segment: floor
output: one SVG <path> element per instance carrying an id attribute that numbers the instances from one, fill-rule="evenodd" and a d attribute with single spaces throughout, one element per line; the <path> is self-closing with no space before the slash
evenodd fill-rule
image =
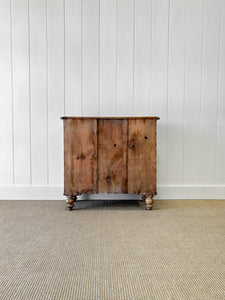
<path id="1" fill-rule="evenodd" d="M 138 299 L 143 300 L 163 299 L 208 300 L 225 299 L 225 200 L 157 200 L 152 211 L 145 210 L 144 203 L 136 201 L 85 201 L 76 203 L 76 210 L 68 212 L 63 201 L 0 201 L 0 290 L 1 300 L 39 299 L 120 300 Z"/>

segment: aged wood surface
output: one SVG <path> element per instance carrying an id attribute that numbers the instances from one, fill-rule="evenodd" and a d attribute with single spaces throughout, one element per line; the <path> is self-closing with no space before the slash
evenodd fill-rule
<path id="1" fill-rule="evenodd" d="M 82 119 L 69 119 L 64 121 L 64 170 L 65 174 L 64 191 L 66 195 L 76 195 L 84 193 L 96 193 L 97 179 L 97 132 L 97 119 L 80 120 Z"/>
<path id="2" fill-rule="evenodd" d="M 153 203 L 153 197 L 156 193 L 156 121 L 160 118 L 156 117 L 107 118 L 75 117 L 63 117 L 64 125 L 64 193 L 67 197 L 67 207 L 72 210 L 77 195 L 88 193 L 124 193 L 141 194 L 148 210 L 152 209 Z"/>
<path id="3" fill-rule="evenodd" d="M 96 120 L 101 119 L 109 119 L 107 120 L 116 119 L 123 119 L 121 120 L 128 119 L 154 119 L 158 120 L 160 118 L 156 116 L 146 117 L 139 117 L 141 116 L 137 117 L 79 117 L 67 116 L 63 116 L 65 117 L 61 117 L 61 119 L 98 119 Z"/>
<path id="4" fill-rule="evenodd" d="M 143 118 L 145 119 L 132 119 L 128 120 L 129 125 L 128 134 L 128 193 L 147 194 L 156 194 L 156 120 L 149 119 Z"/>
<path id="5" fill-rule="evenodd" d="M 116 120 L 102 119 L 98 121 L 98 168 L 98 193 L 126 193 L 127 189 L 126 174 L 127 174 L 126 153 L 127 122 L 126 120 Z"/>

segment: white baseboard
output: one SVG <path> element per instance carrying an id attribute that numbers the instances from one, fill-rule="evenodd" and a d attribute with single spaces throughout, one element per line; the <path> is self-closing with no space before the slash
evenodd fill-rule
<path id="1" fill-rule="evenodd" d="M 212 185 L 198 186 L 187 185 L 183 186 L 173 185 L 168 186 L 160 185 L 158 187 L 158 194 L 154 199 L 225 199 L 225 185 Z M 48 187 L 42 186 L 0 186 L 0 200 L 65 200 L 65 197 L 63 195 L 63 187 L 57 186 L 52 186 Z M 80 198 L 87 199 L 138 199 L 141 197 L 136 195 L 106 194 L 100 194 L 96 195 L 84 195 Z"/>

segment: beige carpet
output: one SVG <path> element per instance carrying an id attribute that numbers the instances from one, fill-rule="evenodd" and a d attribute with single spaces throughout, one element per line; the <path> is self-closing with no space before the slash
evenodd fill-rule
<path id="1" fill-rule="evenodd" d="M 0 201 L 0 224 L 1 228 L 0 251 L 0 299 L 24 299 L 28 300 L 41 299 L 86 299 L 94 300 L 113 299 L 117 300 L 140 299 L 183 299 L 206 300 L 225 299 L 225 201 L 195 200 L 191 201 L 181 200 L 164 201 L 157 200 L 152 211 L 144 211 L 144 203 L 133 201 L 107 201 L 77 203 L 77 211 L 66 211 L 64 201 Z"/>

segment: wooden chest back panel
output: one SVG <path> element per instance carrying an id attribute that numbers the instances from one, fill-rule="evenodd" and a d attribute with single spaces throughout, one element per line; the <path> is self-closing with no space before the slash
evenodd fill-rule
<path id="1" fill-rule="evenodd" d="M 156 118 L 72 118 L 64 118 L 64 170 L 65 174 L 64 179 L 64 194 L 69 195 L 76 195 L 84 193 L 131 193 L 156 194 Z"/>
<path id="2" fill-rule="evenodd" d="M 103 119 L 98 121 L 98 159 L 97 172 L 98 176 L 97 185 L 97 189 L 99 193 L 127 193 L 127 166 L 126 162 L 127 146 L 127 120 L 113 120 Z"/>
<path id="3" fill-rule="evenodd" d="M 97 192 L 97 119 L 66 119 L 64 125 L 64 141 L 65 145 L 64 154 L 65 160 L 64 158 L 65 180 L 64 185 L 66 194 L 73 194 L 75 195 L 88 192 L 93 193 Z"/>
<path id="4" fill-rule="evenodd" d="M 128 193 L 134 193 L 141 194 L 139 193 L 156 194 L 156 121 L 149 119 L 129 119 L 128 140 Z"/>

